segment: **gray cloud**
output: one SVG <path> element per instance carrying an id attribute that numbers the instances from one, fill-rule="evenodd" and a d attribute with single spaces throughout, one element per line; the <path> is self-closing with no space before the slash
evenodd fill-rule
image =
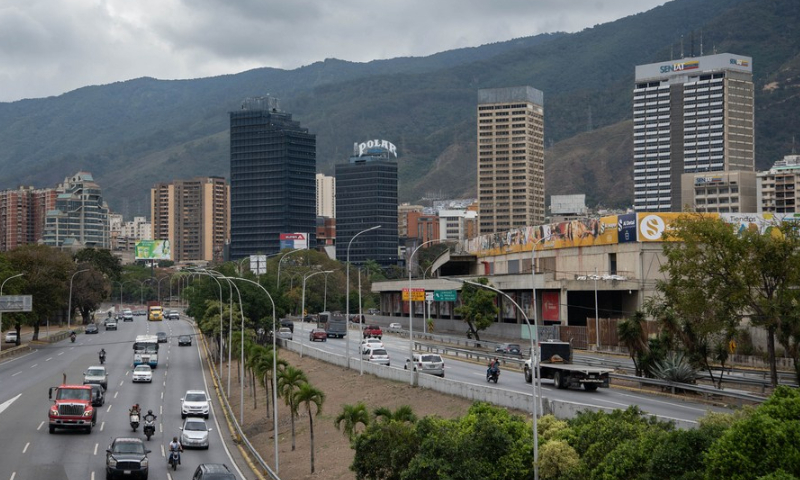
<path id="1" fill-rule="evenodd" d="M 295 68 L 328 58 L 362 62 L 404 56 L 422 56 L 456 48 L 470 47 L 553 31 L 577 31 L 655 7 L 665 0 L 567 0 L 502 0 L 495 2 L 480 0 L 339 0 L 335 1 L 285 0 L 13 0 L 0 3 L 0 101 L 56 95 L 87 85 L 103 84 L 145 76 L 167 79 L 192 78 L 234 73 L 258 67 Z"/>

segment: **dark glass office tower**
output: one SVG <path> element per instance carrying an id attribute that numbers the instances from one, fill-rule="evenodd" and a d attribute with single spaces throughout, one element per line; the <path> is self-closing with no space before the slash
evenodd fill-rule
<path id="1" fill-rule="evenodd" d="M 241 111 L 230 112 L 231 228 L 230 258 L 236 260 L 251 254 L 276 254 L 280 249 L 279 234 L 284 233 L 308 233 L 310 246 L 315 244 L 316 216 L 315 194 L 316 154 L 316 137 L 286 113 L 279 110 L 277 99 L 269 97 L 257 97 L 244 100 Z"/>
<path id="2" fill-rule="evenodd" d="M 336 188 L 336 256 L 339 261 L 346 261 L 348 244 L 350 244 L 350 262 L 360 264 L 372 259 L 382 266 L 396 265 L 398 260 L 398 220 L 397 207 L 398 171 L 396 161 L 390 160 L 390 153 L 394 153 L 394 145 L 391 150 L 376 146 L 360 153 L 357 144 L 354 153 L 347 163 L 337 164 L 335 168 Z M 351 240 L 358 232 L 380 224 L 381 228 L 361 234 L 351 244 Z"/>

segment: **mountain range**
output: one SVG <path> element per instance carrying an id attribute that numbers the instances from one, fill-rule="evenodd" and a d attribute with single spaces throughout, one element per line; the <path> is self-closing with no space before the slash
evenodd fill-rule
<path id="1" fill-rule="evenodd" d="M 149 215 L 149 188 L 157 182 L 196 176 L 229 176 L 229 112 L 239 109 L 244 98 L 269 95 L 279 99 L 280 107 L 317 136 L 317 171 L 331 175 L 335 164 L 347 161 L 354 143 L 376 138 L 389 140 L 398 146 L 401 201 L 427 204 L 428 199 L 476 197 L 476 135 L 477 89 L 528 84 L 544 92 L 547 204 L 550 195 L 585 193 L 588 207 L 624 208 L 632 205 L 632 94 L 635 65 L 724 51 L 752 57 L 756 90 L 756 167 L 762 171 L 793 150 L 794 137 L 800 130 L 800 3 L 796 0 L 674 0 L 652 10 L 573 33 L 544 34 L 431 55 L 356 63 L 330 59 L 292 70 L 265 68 L 216 77 L 173 81 L 142 78 L 100 86 L 88 86 L 54 97 L 0 103 L 0 189 L 29 185 L 51 188 L 79 170 L 92 172 L 112 210 L 126 216 Z"/>

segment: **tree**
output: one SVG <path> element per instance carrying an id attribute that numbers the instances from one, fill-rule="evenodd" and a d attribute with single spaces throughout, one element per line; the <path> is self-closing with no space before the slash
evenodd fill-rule
<path id="1" fill-rule="evenodd" d="M 635 372 L 637 376 L 643 376 L 644 372 L 642 366 L 642 358 L 647 353 L 648 349 L 647 333 L 645 328 L 646 320 L 643 312 L 637 311 L 632 318 L 627 318 L 618 323 L 617 327 L 619 340 L 627 349 L 635 367 Z"/>
<path id="2" fill-rule="evenodd" d="M 80 264 L 90 264 L 96 270 L 100 272 L 110 279 L 115 280 L 121 276 L 123 270 L 120 259 L 112 254 L 110 250 L 105 249 L 85 248 L 78 251 L 74 254 L 75 261 Z"/>
<path id="3" fill-rule="evenodd" d="M 419 448 L 420 441 L 414 425 L 409 423 L 388 421 L 390 422 L 373 422 L 360 434 L 354 437 L 351 446 L 355 452 L 353 462 L 350 467 L 358 480 L 400 480 L 403 473 Z"/>
<path id="4" fill-rule="evenodd" d="M 357 428 L 360 423 L 365 429 L 370 425 L 370 416 L 366 405 L 361 401 L 354 405 L 347 404 L 343 406 L 342 412 L 334 419 L 334 424 L 337 429 L 341 429 L 343 432 L 352 442 L 357 434 Z"/>
<path id="5" fill-rule="evenodd" d="M 309 416 L 310 438 L 310 457 L 311 473 L 313 474 L 315 470 L 314 459 L 314 440 L 313 417 L 321 414 L 323 405 L 325 400 L 325 393 L 307 383 L 303 383 L 293 395 L 294 401 L 297 405 L 304 405 Z M 312 412 L 312 405 L 316 411 Z"/>
<path id="6" fill-rule="evenodd" d="M 499 309 L 495 302 L 497 296 L 493 291 L 479 287 L 470 283 L 464 283 L 461 292 L 462 305 L 454 309 L 455 313 L 461 316 L 462 320 L 468 325 L 468 336 L 474 336 L 475 340 L 480 340 L 479 336 L 479 332 L 486 329 L 492 325 L 496 319 Z M 484 285 L 489 285 L 488 279 L 482 277 L 477 279 L 477 283 Z"/>
<path id="7" fill-rule="evenodd" d="M 408 405 L 403 405 L 392 411 L 386 407 L 379 407 L 373 411 L 376 421 L 396 421 L 401 422 L 416 423 L 417 418 L 413 411 L 412 407 Z"/>
<path id="8" fill-rule="evenodd" d="M 38 340 L 39 326 L 54 316 L 67 310 L 69 290 L 69 278 L 75 270 L 75 265 L 70 255 L 56 249 L 42 245 L 25 245 L 6 253 L 7 259 L 14 269 L 26 273 L 21 279 L 25 285 L 19 290 L 34 297 L 32 311 L 28 314 L 14 314 L 18 333 L 23 323 L 34 327 L 33 340 Z"/>
<path id="9" fill-rule="evenodd" d="M 290 416 L 292 440 L 292 451 L 295 451 L 295 419 L 298 415 L 298 406 L 297 399 L 294 394 L 303 385 L 308 383 L 307 377 L 303 371 L 290 365 L 278 372 L 278 383 L 279 395 L 284 398 L 285 404 L 290 408 Z"/>
<path id="10" fill-rule="evenodd" d="M 95 269 L 94 265 L 90 263 L 81 263 L 76 267 L 76 271 L 87 270 L 74 276 L 73 282 L 72 301 L 72 307 L 80 312 L 85 324 L 92 317 L 92 313 L 98 309 L 103 301 L 109 298 L 111 291 L 111 284 L 101 271 Z"/>

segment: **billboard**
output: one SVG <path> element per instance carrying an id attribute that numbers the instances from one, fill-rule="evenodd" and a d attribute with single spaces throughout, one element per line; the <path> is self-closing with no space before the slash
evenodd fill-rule
<path id="1" fill-rule="evenodd" d="M 280 250 L 289 249 L 308 249 L 308 243 L 309 233 L 283 233 L 279 235 L 280 245 Z"/>
<path id="2" fill-rule="evenodd" d="M 171 260 L 171 252 L 169 240 L 138 240 L 135 246 L 135 260 Z"/>

